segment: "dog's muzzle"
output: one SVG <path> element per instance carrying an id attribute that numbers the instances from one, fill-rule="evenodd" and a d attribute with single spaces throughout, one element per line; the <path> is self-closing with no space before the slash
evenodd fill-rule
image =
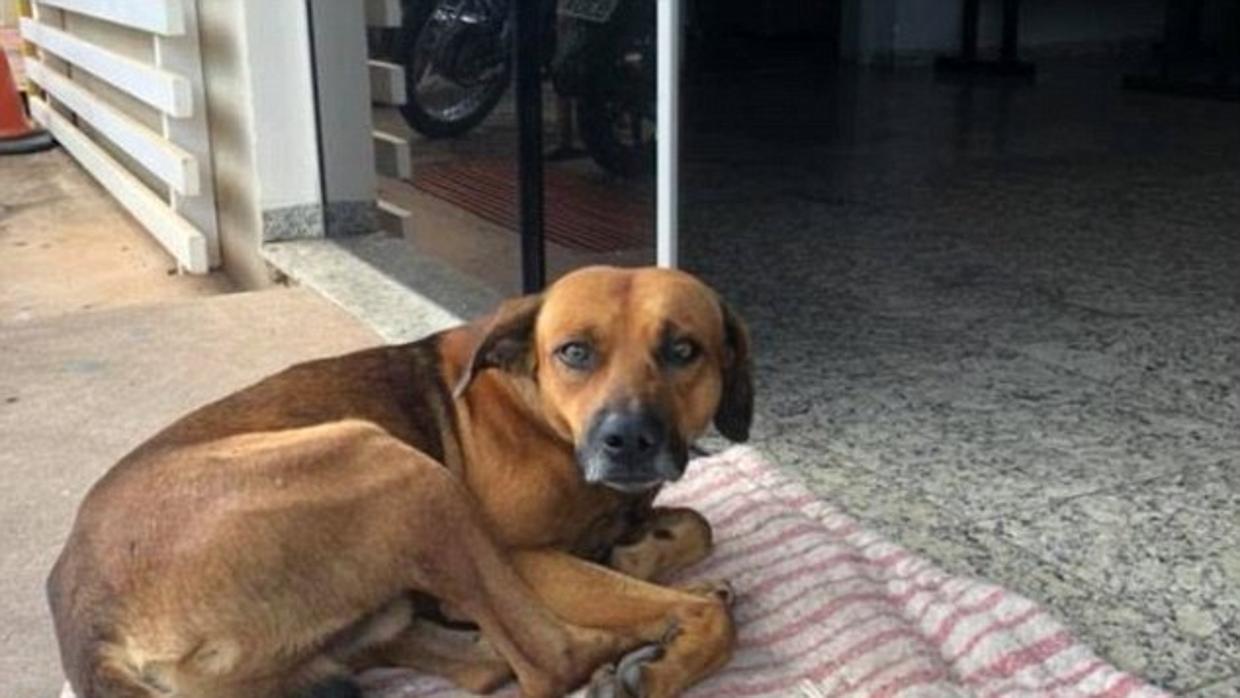
<path id="1" fill-rule="evenodd" d="M 687 450 L 675 435 L 670 434 L 665 421 L 649 410 L 629 410 L 605 409 L 596 416 L 583 444 L 578 449 L 578 461 L 583 470 L 584 479 L 590 484 L 600 484 L 622 492 L 635 493 L 649 490 L 666 482 L 679 479 L 683 474 L 687 460 Z"/>

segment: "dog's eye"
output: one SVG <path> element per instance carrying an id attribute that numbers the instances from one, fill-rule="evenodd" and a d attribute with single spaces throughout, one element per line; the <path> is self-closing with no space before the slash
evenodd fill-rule
<path id="1" fill-rule="evenodd" d="M 674 366 L 686 366 L 695 360 L 698 356 L 700 351 L 697 345 L 693 341 L 686 339 L 680 339 L 671 343 L 666 350 L 666 362 Z"/>
<path id="2" fill-rule="evenodd" d="M 566 366 L 578 370 L 584 370 L 590 368 L 595 356 L 593 348 L 587 343 L 579 341 L 569 341 L 556 349 L 556 355 Z"/>

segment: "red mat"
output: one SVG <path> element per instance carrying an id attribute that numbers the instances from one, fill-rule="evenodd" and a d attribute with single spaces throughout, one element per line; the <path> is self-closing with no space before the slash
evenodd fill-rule
<path id="1" fill-rule="evenodd" d="M 545 170 L 545 233 L 548 240 L 572 249 L 589 252 L 609 252 L 654 246 L 654 204 L 649 196 L 626 188 L 588 180 L 577 174 L 549 167 Z M 509 160 L 470 159 L 418 165 L 412 181 L 415 187 L 514 232 L 518 230 L 517 181 L 515 163 Z"/>

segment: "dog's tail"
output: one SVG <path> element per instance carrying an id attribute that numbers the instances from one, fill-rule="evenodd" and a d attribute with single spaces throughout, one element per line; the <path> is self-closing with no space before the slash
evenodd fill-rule
<path id="1" fill-rule="evenodd" d="M 151 698 L 156 694 L 147 686 L 128 672 L 97 656 L 84 659 L 80 667 L 76 666 L 66 671 L 70 691 L 61 692 L 61 698 Z"/>
<path id="2" fill-rule="evenodd" d="M 76 698 L 150 698 L 151 694 L 132 673 L 124 670 L 111 660 L 103 610 L 115 605 L 100 590 L 101 586 L 83 581 L 81 571 L 84 566 L 79 559 L 62 553 L 46 581 L 46 591 L 65 676 Z"/>

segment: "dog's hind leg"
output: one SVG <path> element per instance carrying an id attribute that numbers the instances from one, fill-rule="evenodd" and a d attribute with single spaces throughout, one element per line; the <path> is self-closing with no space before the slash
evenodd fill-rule
<path id="1" fill-rule="evenodd" d="M 458 686 L 473 693 L 489 693 L 512 678 L 512 672 L 508 665 L 476 631 L 451 629 L 429 620 L 419 619 L 396 639 L 367 653 L 353 664 L 358 668 L 377 666 L 399 666 L 446 678 Z M 637 530 L 611 552 L 607 566 L 621 573 L 647 581 L 662 579 L 700 561 L 709 555 L 712 547 L 710 524 L 695 510 L 680 508 L 655 508 Z M 725 584 L 696 584 L 680 589 L 692 594 L 729 600 L 723 595 L 729 592 Z"/>
<path id="2" fill-rule="evenodd" d="M 387 550 L 384 557 L 408 570 L 410 587 L 425 592 L 459 610 L 479 626 L 484 637 L 513 670 L 526 696 L 559 696 L 585 681 L 596 667 L 633 647 L 637 640 L 607 629 L 594 629 L 569 625 L 553 614 L 521 578 L 491 536 L 465 487 L 446 468 L 391 437 L 367 441 L 364 451 L 356 453 L 354 462 L 383 462 L 388 470 L 399 468 L 404 480 L 370 514 L 376 522 L 398 521 L 399 530 L 384 536 L 387 541 L 401 541 L 399 548 Z"/>
<path id="3" fill-rule="evenodd" d="M 430 620 L 416 620 L 405 632 L 390 642 L 367 652 L 352 664 L 359 669 L 380 666 L 409 668 L 419 672 L 442 677 L 470 692 L 482 694 L 490 693 L 513 678 L 513 673 L 507 661 L 494 650 L 489 641 L 476 630 L 462 630 L 449 628 Z"/>
<path id="4" fill-rule="evenodd" d="M 690 591 L 657 586 L 553 550 L 516 553 L 513 560 L 522 577 L 562 619 L 584 626 L 607 629 L 640 639 L 646 646 L 628 655 L 614 666 L 597 673 L 587 696 L 627 698 L 673 698 L 728 662 L 736 639 L 729 609 L 730 596 L 701 589 Z"/>
<path id="5" fill-rule="evenodd" d="M 102 662 L 97 664 L 85 679 L 85 685 L 76 685 L 76 682 L 71 682 L 76 698 L 151 698 L 157 694 L 130 673 L 110 663 Z"/>

